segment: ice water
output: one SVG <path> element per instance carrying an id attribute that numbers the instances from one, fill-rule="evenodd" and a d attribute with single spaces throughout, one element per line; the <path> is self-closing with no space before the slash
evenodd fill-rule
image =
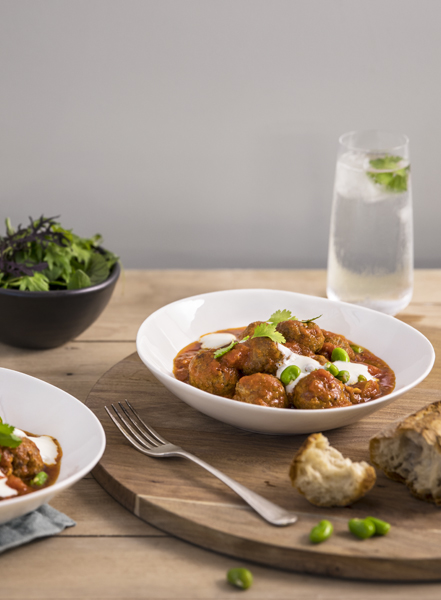
<path id="1" fill-rule="evenodd" d="M 337 163 L 331 224 L 328 263 L 328 281 L 327 292 L 328 298 L 363 305 L 393 315 L 407 306 L 412 296 L 413 278 L 413 239 L 410 167 L 408 161 L 398 156 L 349 151 L 340 156 Z"/>

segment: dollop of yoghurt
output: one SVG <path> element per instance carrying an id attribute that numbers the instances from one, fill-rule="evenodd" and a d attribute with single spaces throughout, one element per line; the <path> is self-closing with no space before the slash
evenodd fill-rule
<path id="1" fill-rule="evenodd" d="M 34 442 L 40 452 L 43 462 L 47 465 L 51 465 L 55 464 L 58 454 L 58 447 L 50 436 L 43 435 L 37 437 L 29 436 L 24 432 L 20 429 L 14 428 L 14 434 L 21 438 L 27 438 Z"/>
<path id="2" fill-rule="evenodd" d="M 295 380 L 290 382 L 285 388 L 287 393 L 291 393 L 300 380 L 316 370 L 322 368 L 322 365 L 317 361 L 311 357 L 306 356 L 295 353 L 285 346 L 279 343 L 278 344 L 278 349 L 283 353 L 284 357 L 282 361 L 279 364 L 276 377 L 280 379 L 282 373 L 287 367 L 293 365 L 297 366 L 301 369 L 301 373 Z"/>
<path id="3" fill-rule="evenodd" d="M 18 494 L 17 490 L 12 488 L 11 487 L 7 485 L 7 478 L 5 474 L 0 470 L 0 498 L 6 498 L 14 496 Z"/>
<path id="4" fill-rule="evenodd" d="M 283 353 L 283 359 L 279 362 L 276 377 L 280 379 L 282 372 L 289 366 L 294 365 L 300 368 L 301 372 L 299 376 L 285 387 L 287 394 L 292 392 L 299 381 L 315 370 L 323 368 L 323 365 L 311 357 L 306 356 L 295 353 L 282 344 L 278 343 L 278 349 Z M 368 366 L 363 364 L 340 361 L 335 361 L 333 364 L 340 370 L 345 370 L 349 372 L 350 378 L 347 384 L 352 385 L 358 382 L 359 375 L 363 375 L 368 380 L 376 379 L 368 372 Z"/>
<path id="5" fill-rule="evenodd" d="M 206 334 L 200 337 L 199 340 L 203 349 L 217 349 L 229 345 L 233 341 L 238 340 L 234 334 L 226 333 L 209 333 L 211 334 Z"/>

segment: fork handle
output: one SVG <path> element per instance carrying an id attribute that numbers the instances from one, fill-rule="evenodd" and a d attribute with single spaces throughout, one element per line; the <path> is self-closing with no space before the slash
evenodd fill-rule
<path id="1" fill-rule="evenodd" d="M 297 521 L 297 516 L 287 511 L 252 491 L 209 464 L 190 453 L 184 450 L 180 449 L 169 454 L 169 456 L 173 455 L 187 458 L 208 471 L 223 482 L 235 492 L 264 519 L 271 524 L 277 526 L 284 526 L 292 524 Z"/>

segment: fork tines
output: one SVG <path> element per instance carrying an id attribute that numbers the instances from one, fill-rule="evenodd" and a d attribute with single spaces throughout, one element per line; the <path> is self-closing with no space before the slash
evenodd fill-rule
<path id="1" fill-rule="evenodd" d="M 120 402 L 117 403 L 122 412 L 118 411 L 117 407 L 112 404 L 111 406 L 116 416 L 114 416 L 107 406 L 104 407 L 109 416 L 117 427 L 126 438 L 131 443 L 139 450 L 150 449 L 169 443 L 163 437 L 158 434 L 155 430 L 145 423 L 127 399 L 125 401 L 126 406 Z"/>

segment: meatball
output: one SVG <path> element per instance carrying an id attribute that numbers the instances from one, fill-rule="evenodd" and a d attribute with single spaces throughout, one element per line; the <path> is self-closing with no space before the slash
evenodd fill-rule
<path id="1" fill-rule="evenodd" d="M 305 356 L 314 357 L 316 356 L 312 350 L 311 350 L 307 347 L 302 345 L 297 342 L 291 341 L 289 341 L 284 344 L 288 349 L 297 354 Z"/>
<path id="2" fill-rule="evenodd" d="M 174 361 L 174 365 L 173 372 L 176 378 L 181 381 L 188 382 L 189 374 L 189 365 L 192 359 L 195 355 L 197 351 L 191 350 L 186 352 L 178 354 Z"/>
<path id="3" fill-rule="evenodd" d="M 23 438 L 21 444 L 15 448 L 6 447 L 1 449 L 1 454 L 0 467 L 7 476 L 13 475 L 20 478 L 27 478 L 32 477 L 43 470 L 44 464 L 39 450 L 35 443 L 28 438 Z"/>
<path id="4" fill-rule="evenodd" d="M 343 384 L 330 373 L 323 369 L 318 369 L 300 380 L 289 397 L 296 409 L 322 409 L 345 406 L 351 406 L 351 402 Z"/>
<path id="5" fill-rule="evenodd" d="M 287 320 L 279 323 L 276 328 L 285 338 L 287 342 L 296 342 L 309 349 L 314 353 L 319 351 L 321 348 L 325 339 L 321 329 L 315 322 L 309 322 L 305 323 L 301 321 L 293 320 Z"/>
<path id="6" fill-rule="evenodd" d="M 214 354 L 213 350 L 202 350 L 191 359 L 189 366 L 189 383 L 195 387 L 216 395 L 223 396 L 232 397 L 234 393 L 236 384 L 239 379 L 238 370 L 225 364 L 222 357 L 218 360 L 214 358 Z"/>
<path id="7" fill-rule="evenodd" d="M 242 377 L 237 384 L 234 399 L 239 401 L 262 406 L 266 406 L 278 408 L 288 408 L 288 401 L 284 387 L 279 380 L 271 375 L 262 373 L 258 373 L 248 376 Z"/>
<path id="8" fill-rule="evenodd" d="M 335 347 L 339 347 L 345 350 L 348 354 L 351 361 L 354 361 L 356 355 L 352 348 L 351 349 L 350 343 L 344 336 L 337 334 L 325 330 L 321 330 L 324 335 L 324 342 L 320 350 L 320 354 L 324 355 L 328 360 L 332 360 L 331 359 L 332 352 Z"/>
<path id="9" fill-rule="evenodd" d="M 257 322 L 253 322 L 247 326 L 243 332 L 238 336 L 237 336 L 239 340 L 241 340 L 248 336 L 251 338 L 257 326 L 262 324 L 265 322 L 259 321 L 255 321 Z"/>
<path id="10" fill-rule="evenodd" d="M 378 380 L 369 380 L 356 383 L 352 386 L 346 385 L 346 391 L 348 392 L 350 400 L 352 404 L 361 404 L 379 397 L 381 393 Z"/>
<path id="11" fill-rule="evenodd" d="M 257 337 L 236 345 L 231 351 L 224 355 L 225 364 L 229 366 L 240 370 L 245 375 L 251 375 L 255 373 L 268 373 L 274 375 L 277 371 L 278 365 L 283 358 L 283 354 L 278 348 L 277 343 L 266 337 Z"/>

